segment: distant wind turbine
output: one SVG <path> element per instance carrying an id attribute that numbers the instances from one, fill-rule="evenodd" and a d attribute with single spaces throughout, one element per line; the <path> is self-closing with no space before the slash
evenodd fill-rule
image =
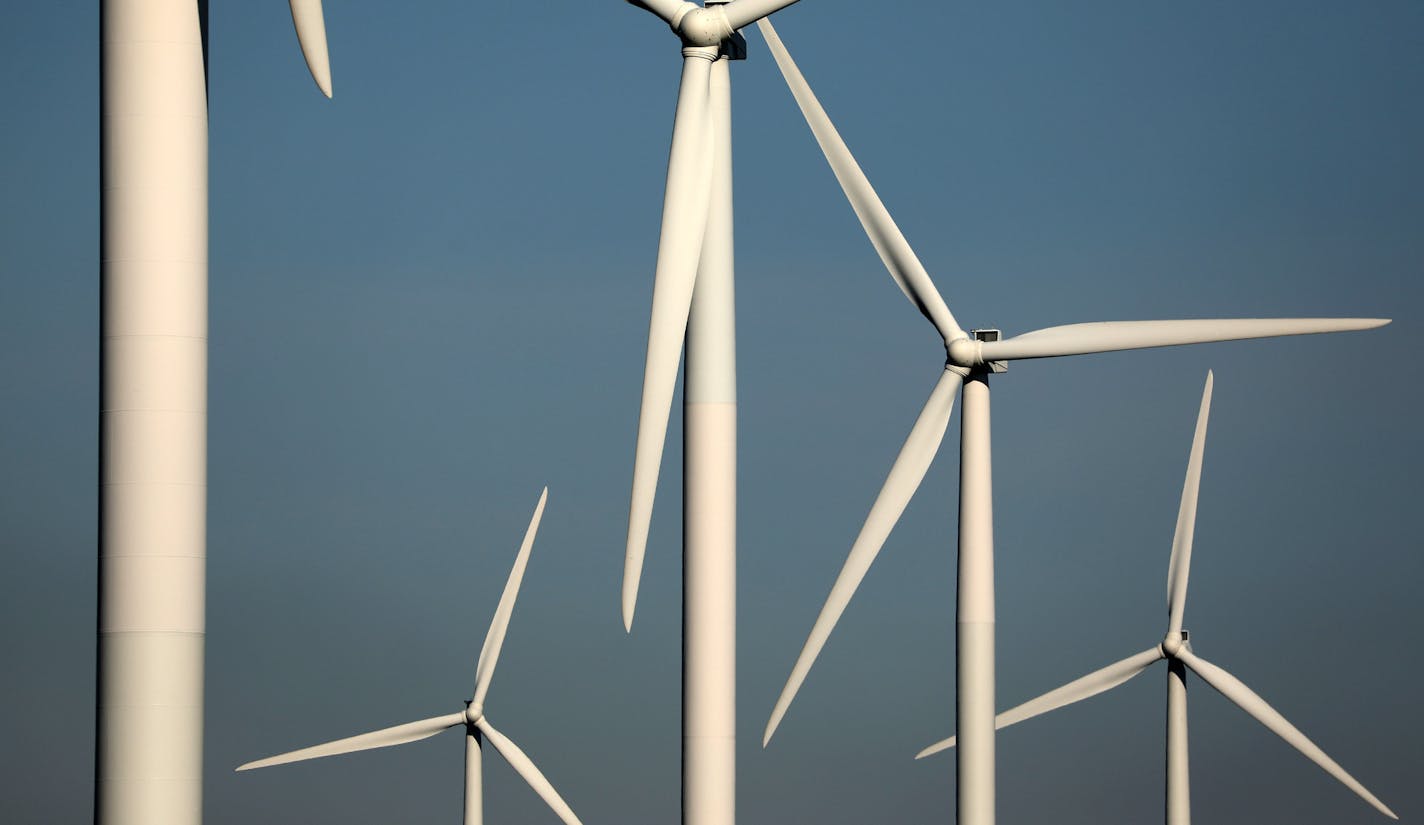
<path id="1" fill-rule="evenodd" d="M 94 820 L 101 825 L 197 825 L 202 820 L 207 470 L 208 203 L 207 0 L 101 0 L 101 54 L 101 343 L 96 736 Z M 331 97 L 331 76 L 320 0 L 290 0 L 291 14 L 309 70 L 324 95 Z"/>
<path id="2" fill-rule="evenodd" d="M 928 469 L 947 430 L 955 394 L 962 390 L 957 615 L 957 723 L 963 742 L 957 753 L 958 822 L 962 825 L 991 825 L 995 817 L 995 770 L 994 727 L 995 647 L 989 373 L 1005 372 L 1008 361 L 1253 338 L 1368 329 L 1389 323 L 1382 319 L 1263 319 L 1136 321 L 1075 324 L 1038 330 L 1000 341 L 999 330 L 965 330 L 960 327 L 925 270 L 824 111 L 770 23 L 763 18 L 759 26 L 792 93 L 871 242 L 899 288 L 934 326 L 943 341 L 946 362 L 931 394 L 900 451 L 772 711 L 763 738 L 768 743 L 834 627 Z"/>
<path id="3" fill-rule="evenodd" d="M 1168 660 L 1166 772 L 1166 825 L 1188 825 L 1190 819 L 1186 687 L 1186 669 L 1190 670 L 1385 815 L 1395 819 L 1399 817 L 1253 691 L 1223 669 L 1194 655 L 1183 621 L 1206 434 L 1213 382 L 1209 371 L 1204 389 L 1180 505 L 1169 565 L 1167 593 L 1169 625 L 1165 639 L 1160 644 L 1080 678 L 998 715 L 993 722 L 998 729 L 1091 697 L 1127 682 L 1160 660 Z M 957 738 L 951 737 L 919 752 L 917 760 L 955 746 Z"/>
<path id="4" fill-rule="evenodd" d="M 395 726 L 246 763 L 236 769 L 241 771 L 353 752 L 392 746 L 422 740 L 454 727 L 465 727 L 466 757 L 464 825 L 479 825 L 482 821 L 482 740 L 487 739 L 495 748 L 567 825 L 580 825 L 580 821 L 542 773 L 518 746 L 492 726 L 484 714 L 484 703 L 547 498 L 546 487 L 540 497 L 483 644 L 476 668 L 476 684 L 473 697 L 462 711 Z"/>

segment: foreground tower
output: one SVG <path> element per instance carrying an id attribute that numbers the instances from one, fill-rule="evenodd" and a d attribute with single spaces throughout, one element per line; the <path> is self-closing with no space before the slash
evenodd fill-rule
<path id="1" fill-rule="evenodd" d="M 101 325 L 99 576 L 95 821 L 107 825 L 184 825 L 201 822 L 205 573 L 207 304 L 207 197 L 206 0 L 103 0 L 101 7 Z M 330 74 L 320 0 L 291 0 L 292 13 L 310 70 L 322 91 L 330 97 Z"/>

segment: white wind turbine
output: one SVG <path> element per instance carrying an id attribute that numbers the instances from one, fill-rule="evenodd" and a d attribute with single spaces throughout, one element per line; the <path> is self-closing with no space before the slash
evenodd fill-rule
<path id="1" fill-rule="evenodd" d="M 736 30 L 796 0 L 708 0 L 705 8 L 682 0 L 629 0 L 667 22 L 682 43 L 683 64 L 669 157 L 633 476 L 622 595 L 624 629 L 631 629 L 680 356 L 686 338 L 684 390 L 683 713 L 683 822 L 698 825 L 730 825 L 735 819 L 735 735 L 736 405 L 732 211 L 731 92 L 729 61 L 744 56 L 744 42 Z"/>
<path id="2" fill-rule="evenodd" d="M 508 627 L 515 602 L 547 498 L 546 487 L 539 499 L 483 644 L 476 668 L 476 684 L 473 697 L 462 711 L 395 726 L 246 763 L 235 769 L 241 771 L 341 754 L 387 747 L 422 740 L 454 727 L 464 727 L 466 739 L 464 825 L 479 825 L 482 821 L 482 740 L 487 739 L 566 824 L 581 825 L 579 820 L 542 773 L 518 746 L 492 726 L 484 714 L 484 702 Z"/>
<path id="3" fill-rule="evenodd" d="M 758 24 L 805 118 L 875 248 L 901 290 L 932 323 L 944 342 L 945 368 L 898 455 L 772 711 L 764 735 L 764 746 L 770 739 L 843 611 L 928 469 L 947 429 L 956 390 L 963 393 L 960 466 L 956 668 L 957 676 L 956 719 L 961 742 L 957 755 L 958 821 L 967 825 L 987 825 L 994 821 L 995 758 L 994 745 L 995 686 L 994 610 L 989 373 L 1005 371 L 1007 361 L 1229 340 L 1367 329 L 1389 323 L 1379 319 L 1268 319 L 1137 321 L 1076 324 L 1038 330 L 1000 341 L 998 330 L 963 331 L 847 148 L 767 19 Z"/>
<path id="4" fill-rule="evenodd" d="M 107 825 L 196 825 L 202 818 L 203 674 L 205 644 L 208 180 L 206 59 L 207 0 L 101 0 L 101 359 L 98 659 L 96 701 L 95 822 Z M 332 91 L 321 0 L 289 0 L 292 16 L 311 74 L 328 98 Z"/>
<path id="5" fill-rule="evenodd" d="M 1169 565 L 1167 588 L 1169 626 L 1164 640 L 1153 647 L 1091 673 L 998 715 L 993 722 L 998 729 L 1091 697 L 1127 682 L 1161 659 L 1168 662 L 1166 762 L 1166 825 L 1186 825 L 1190 823 L 1186 671 L 1190 670 L 1385 815 L 1395 819 L 1399 817 L 1252 690 L 1223 669 L 1194 655 L 1183 620 L 1213 379 L 1209 371 L 1204 388 L 1179 509 Z M 955 746 L 955 736 L 922 750 L 915 758 L 919 759 Z"/>

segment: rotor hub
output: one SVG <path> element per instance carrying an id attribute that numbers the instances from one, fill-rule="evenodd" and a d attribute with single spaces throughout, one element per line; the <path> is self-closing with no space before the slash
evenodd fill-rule
<path id="1" fill-rule="evenodd" d="M 717 47 L 735 34 L 720 4 L 703 8 L 687 2 L 681 9 L 671 23 L 671 27 L 682 39 L 685 46 Z"/>
<path id="2" fill-rule="evenodd" d="M 1175 633 L 1169 632 L 1164 639 L 1160 646 L 1163 654 L 1170 659 L 1176 659 L 1189 640 L 1189 633 L 1185 629 Z"/>
<path id="3" fill-rule="evenodd" d="M 947 343 L 946 348 L 947 362 L 951 365 L 964 368 L 972 368 L 982 363 L 980 342 L 965 337 L 961 337 Z"/>
<path id="4" fill-rule="evenodd" d="M 473 701 L 466 702 L 466 708 L 464 712 L 466 723 L 471 726 L 477 725 L 483 717 L 483 705 L 474 703 Z"/>

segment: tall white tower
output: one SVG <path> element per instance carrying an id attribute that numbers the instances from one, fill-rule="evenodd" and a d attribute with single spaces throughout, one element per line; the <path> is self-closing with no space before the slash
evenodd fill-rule
<path id="1" fill-rule="evenodd" d="M 207 301 L 207 197 L 206 0 L 103 0 L 101 7 L 101 325 L 99 580 L 95 821 L 107 825 L 182 825 L 201 822 L 205 577 Z M 320 0 L 292 0 L 293 17 L 314 78 L 329 97 L 330 79 Z"/>

